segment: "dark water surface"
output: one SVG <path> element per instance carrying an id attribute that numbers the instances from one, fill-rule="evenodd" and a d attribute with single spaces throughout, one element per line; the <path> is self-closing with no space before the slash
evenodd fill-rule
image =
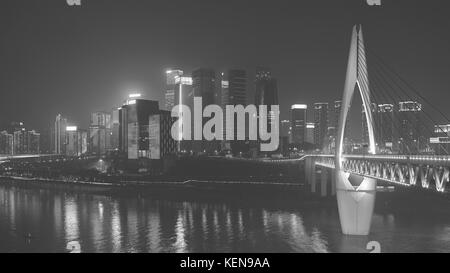
<path id="1" fill-rule="evenodd" d="M 192 201 L 174 200 L 137 194 L 94 193 L 86 190 L 69 190 L 40 187 L 25 187 L 12 184 L 0 184 L 0 252 L 67 252 L 66 247 L 74 245 L 81 248 L 81 252 L 367 252 L 366 247 L 367 243 L 374 240 L 380 243 L 382 252 L 450 252 L 450 218 L 445 207 L 443 212 L 429 213 L 425 210 L 418 212 L 413 208 L 423 201 L 412 198 L 398 205 L 391 201 L 398 197 L 394 193 L 385 193 L 377 198 L 377 208 L 372 221 L 372 231 L 370 235 L 361 237 L 345 236 L 341 235 L 337 209 L 334 204 L 325 206 L 288 206 L 278 207 L 262 202 L 245 202 L 232 199 L 219 201 Z M 407 206 L 411 202 L 412 213 L 404 212 L 396 206 Z"/>

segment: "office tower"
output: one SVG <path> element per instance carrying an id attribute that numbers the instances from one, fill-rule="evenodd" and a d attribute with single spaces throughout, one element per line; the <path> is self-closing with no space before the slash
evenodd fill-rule
<path id="1" fill-rule="evenodd" d="M 54 135 L 53 131 L 55 130 L 52 130 L 53 126 L 49 127 L 48 127 L 43 130 L 40 131 L 40 153 L 43 154 L 52 154 L 54 150 L 54 144 L 52 141 L 53 137 L 54 139 Z"/>
<path id="2" fill-rule="evenodd" d="M 271 128 L 273 121 L 275 113 L 271 106 L 279 104 L 278 97 L 278 90 L 277 79 L 273 78 L 269 69 L 259 67 L 261 68 L 257 68 L 255 78 L 255 104 L 258 108 L 261 105 L 267 105 L 268 113 L 268 117 L 267 128 Z M 279 129 L 277 124 L 273 124 L 275 125 L 274 130 Z"/>
<path id="3" fill-rule="evenodd" d="M 192 112 L 193 106 L 193 97 L 192 77 L 188 76 L 179 76 L 175 78 L 175 105 L 184 105 L 189 107 Z M 177 148 L 178 152 L 191 150 L 191 141 L 187 140 L 177 141 Z M 182 132 L 183 124 L 180 120 L 179 124 L 181 130 L 179 131 L 180 135 Z M 191 120 L 193 114 L 191 111 Z M 191 129 L 192 131 L 192 126 Z"/>
<path id="4" fill-rule="evenodd" d="M 410 154 L 419 153 L 421 149 L 425 147 L 426 144 L 424 134 L 426 133 L 424 131 L 426 127 L 423 123 L 422 113 L 422 106 L 420 103 L 412 101 L 404 101 L 399 103 L 398 115 L 399 127 L 399 145 L 400 153 L 405 154 Z"/>
<path id="5" fill-rule="evenodd" d="M 8 133 L 6 130 L 0 132 L 0 155 L 11 155 L 13 154 L 14 146 L 13 148 L 14 142 L 13 140 L 14 138 L 13 134 Z"/>
<path id="6" fill-rule="evenodd" d="M 55 136 L 54 140 L 55 146 L 55 154 L 60 154 L 64 155 L 65 153 L 65 145 L 66 133 L 67 119 L 62 117 L 61 114 L 58 114 L 55 121 Z"/>
<path id="7" fill-rule="evenodd" d="M 73 156 L 78 156 L 82 153 L 79 150 L 79 137 L 78 130 L 77 126 L 66 126 L 66 146 L 65 150 L 66 152 L 66 156 L 70 156 L 75 157 Z"/>
<path id="8" fill-rule="evenodd" d="M 314 142 L 315 127 L 315 123 L 311 122 L 308 122 L 306 125 L 306 135 L 305 140 L 307 144 L 307 146 L 312 147 L 314 146 L 315 140 Z"/>
<path id="9" fill-rule="evenodd" d="M 327 137 L 328 151 L 332 153 L 335 151 L 336 141 L 336 136 L 339 124 L 339 121 L 341 109 L 341 103 L 343 103 L 339 100 L 340 101 L 334 101 L 333 107 L 329 112 L 329 125 L 327 131 Z"/>
<path id="10" fill-rule="evenodd" d="M 27 131 L 27 147 L 28 149 L 26 153 L 29 154 L 39 154 L 41 153 L 40 148 L 40 140 L 41 134 L 38 132 L 34 130 L 30 130 L 32 131 Z"/>
<path id="11" fill-rule="evenodd" d="M 215 104 L 215 92 L 216 86 L 215 71 L 211 69 L 201 68 L 192 72 L 192 83 L 193 93 L 195 97 L 202 97 L 203 104 L 203 108 L 207 105 Z"/>
<path id="12" fill-rule="evenodd" d="M 121 108 L 119 112 L 120 122 L 120 134 L 119 138 L 121 150 L 125 153 L 128 159 L 149 158 L 149 141 L 148 137 L 149 133 L 149 115 L 156 114 L 159 112 L 159 105 L 158 101 L 154 101 L 142 99 L 129 98 Z"/>
<path id="13" fill-rule="evenodd" d="M 314 106 L 314 124 L 315 122 L 314 134 L 315 148 L 321 150 L 325 149 L 327 131 L 328 127 L 328 103 L 315 103 Z"/>
<path id="14" fill-rule="evenodd" d="M 167 70 L 166 73 L 166 81 L 165 102 L 165 109 L 169 111 L 171 111 L 174 106 L 178 104 L 176 98 L 177 89 L 176 86 L 176 80 L 177 78 L 182 76 L 183 75 L 183 71 L 182 70 L 178 70 L 174 69 L 176 70 Z"/>
<path id="15" fill-rule="evenodd" d="M 229 86 L 228 90 L 229 94 L 228 99 L 228 104 L 235 105 L 247 105 L 247 74 L 245 70 L 237 69 L 232 69 L 228 71 L 228 76 Z"/>
<path id="16" fill-rule="evenodd" d="M 227 71 L 228 77 L 228 92 L 227 105 L 242 105 L 245 107 L 247 104 L 247 74 L 245 70 L 237 69 L 231 69 Z M 230 145 L 232 153 L 236 155 L 240 155 L 249 152 L 250 146 L 250 142 L 248 138 L 248 133 L 249 125 L 246 119 L 245 124 L 245 140 L 237 140 L 237 125 L 238 123 L 237 116 L 235 116 L 234 125 L 234 140 L 230 141 Z"/>
<path id="17" fill-rule="evenodd" d="M 24 128 L 21 129 L 13 132 L 13 144 L 14 142 L 13 150 L 13 154 L 15 155 L 26 154 L 28 149 L 27 143 L 28 145 L 27 138 L 26 129 Z"/>
<path id="18" fill-rule="evenodd" d="M 394 108 L 393 104 L 379 104 L 378 107 L 378 114 L 377 112 L 378 120 L 378 127 L 376 131 L 380 132 L 377 135 L 379 136 L 378 141 L 379 148 L 381 152 L 392 152 L 394 148 Z"/>
<path id="19" fill-rule="evenodd" d="M 291 141 L 291 124 L 290 120 L 282 120 L 280 123 L 280 149 L 283 155 L 287 156 L 289 153 L 289 149 Z"/>
<path id="20" fill-rule="evenodd" d="M 111 150 L 115 151 L 119 151 L 120 149 L 120 107 L 119 109 L 115 109 L 112 111 L 111 120 Z"/>
<path id="21" fill-rule="evenodd" d="M 95 112 L 91 114 L 91 120 L 89 128 L 89 134 L 90 138 L 89 142 L 90 152 L 96 155 L 104 155 L 107 151 L 111 150 L 112 135 L 111 118 L 111 114 L 104 112 Z"/>
<path id="22" fill-rule="evenodd" d="M 336 132 L 339 126 L 339 120 L 341 111 L 341 107 L 342 101 L 339 100 L 334 102 L 334 107 L 332 112 L 332 116 L 330 119 L 330 123 L 331 123 L 330 127 L 334 127 Z"/>
<path id="23" fill-rule="evenodd" d="M 149 120 L 149 159 L 162 159 L 167 156 L 176 154 L 177 150 L 178 150 L 176 141 L 171 137 L 171 128 L 175 121 L 175 118 L 171 117 L 171 112 L 162 110 L 158 112 L 160 113 L 150 115 Z"/>
<path id="24" fill-rule="evenodd" d="M 291 128 L 292 136 L 292 145 L 298 149 L 302 149 L 304 148 L 306 132 L 307 116 L 307 105 L 303 104 L 295 104 L 291 106 L 291 124 L 292 130 Z"/>
<path id="25" fill-rule="evenodd" d="M 197 111 L 202 110 L 208 105 L 215 104 L 216 88 L 216 77 L 214 69 L 201 68 L 192 72 L 192 93 L 194 97 L 202 97 L 202 109 L 191 109 L 191 111 Z M 192 145 L 192 151 L 195 153 L 214 153 L 219 147 L 219 143 L 215 141 L 195 140 L 191 141 Z M 208 118 L 203 118 L 203 125 L 207 122 Z"/>
<path id="26" fill-rule="evenodd" d="M 226 105 L 230 104 L 229 90 L 229 86 L 228 73 L 223 72 L 221 73 L 220 86 L 220 104 L 223 110 L 224 110 L 226 109 Z M 226 140 L 226 126 L 223 126 L 222 131 L 223 139 L 220 146 L 221 151 L 231 151 L 231 145 L 230 141 Z M 223 116 L 223 120 L 226 120 L 226 115 L 225 111 L 224 111 Z"/>

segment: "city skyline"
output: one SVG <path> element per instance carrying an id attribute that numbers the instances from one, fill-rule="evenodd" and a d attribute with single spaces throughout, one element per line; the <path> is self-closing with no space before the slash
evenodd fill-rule
<path id="1" fill-rule="evenodd" d="M 239 4 L 232 0 L 225 5 L 219 2 L 204 7 L 209 13 L 199 13 L 196 8 L 202 1 L 187 5 L 180 12 L 173 8 L 182 2 L 156 3 L 151 8 L 143 2 L 127 4 L 113 1 L 104 4 L 100 1 L 89 1 L 78 7 L 69 7 L 62 1 L 51 1 L 38 4 L 20 1 L 7 1 L 5 10 L 11 10 L 10 14 L 0 14 L 2 25 L 9 25 L 8 29 L 2 28 L 1 32 L 5 38 L 0 54 L 4 61 L 0 67 L 0 88 L 6 94 L 0 105 L 3 110 L 0 119 L 1 124 L 18 119 L 39 130 L 46 127 L 58 112 L 63 114 L 85 129 L 89 122 L 88 113 L 99 111 L 109 111 L 110 105 L 118 104 L 129 92 L 138 92 L 150 99 L 160 101 L 160 107 L 164 108 L 165 78 L 165 69 L 174 68 L 192 71 L 200 67 L 213 67 L 217 73 L 235 68 L 244 68 L 249 76 L 247 98 L 254 98 L 254 76 L 256 68 L 262 65 L 270 67 L 278 81 L 280 109 L 288 109 L 293 102 L 311 105 L 316 102 L 339 100 L 345 71 L 345 62 L 348 52 L 349 30 L 354 21 L 362 21 L 370 44 L 380 55 L 391 60 L 407 79 L 411 80 L 418 89 L 437 94 L 450 85 L 445 76 L 445 64 L 450 57 L 445 51 L 449 42 L 444 36 L 442 43 L 430 45 L 425 40 L 430 31 L 435 34 L 444 30 L 450 23 L 443 13 L 430 13 L 438 3 L 408 5 L 399 1 L 395 3 L 385 3 L 380 7 L 368 7 L 364 1 L 349 1 L 345 3 L 329 3 L 325 6 L 310 2 L 305 2 L 295 8 L 285 2 L 278 3 L 280 11 L 272 10 L 273 2 L 258 1 L 258 15 L 251 12 L 256 2 L 250 1 L 233 10 L 237 18 L 234 22 L 238 27 L 230 27 L 224 16 Z M 111 15 L 101 15 L 100 9 L 117 12 L 127 18 L 127 12 L 139 10 L 161 14 L 140 16 L 135 20 L 117 20 Z M 161 17 L 174 11 L 178 13 L 164 25 L 166 31 L 161 33 Z M 286 14 L 286 19 L 281 21 L 265 20 L 272 13 L 282 13 Z M 37 21 L 35 25 L 14 20 L 11 14 Z M 445 109 L 443 100 L 432 98 L 438 109 Z M 97 20 L 111 23 L 91 23 L 90 12 L 95 12 Z M 401 22 L 396 21 L 399 12 L 411 14 Z M 213 19 L 211 27 L 202 24 L 205 17 Z M 211 42 L 203 40 L 202 32 L 211 35 Z M 219 46 L 215 43 L 224 38 L 231 42 Z M 289 111 L 281 111 L 281 119 L 289 118 Z M 337 24 L 333 24 L 337 17 L 348 15 Z M 181 24 L 188 18 L 192 18 L 188 27 Z M 287 30 L 282 34 L 274 31 L 281 27 Z M 48 21 L 34 20 L 46 15 Z M 312 24 L 317 27 L 309 29 L 302 26 Z M 62 39 L 63 43 L 51 43 L 56 39 Z M 30 9 L 21 9 L 21 5 L 27 5 Z M 378 21 L 379 15 L 384 17 L 382 22 Z M 30 100 L 21 100 L 26 94 Z M 407 31 L 413 31 L 413 35 L 406 35 Z M 300 16 L 309 13 L 316 16 Z M 421 14 L 418 20 L 413 14 Z M 415 45 L 413 49 L 408 48 L 411 43 Z M 422 80 L 415 82 L 419 74 Z M 210 33 L 215 28 L 218 33 Z M 437 59 L 435 52 L 441 53 Z M 32 115 L 39 110 L 40 115 Z"/>

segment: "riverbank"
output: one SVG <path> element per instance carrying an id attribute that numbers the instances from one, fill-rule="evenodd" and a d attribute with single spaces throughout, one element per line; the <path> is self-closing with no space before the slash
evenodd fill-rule
<path id="1" fill-rule="evenodd" d="M 290 203 L 294 204 L 303 203 L 327 203 L 328 198 L 324 199 L 310 193 L 307 185 L 302 184 L 269 182 L 215 181 L 190 180 L 182 181 L 134 181 L 114 182 L 112 183 L 106 182 L 71 180 L 36 178 L 32 178 L 16 176 L 6 176 L 0 176 L 0 183 L 14 185 L 27 188 L 49 188 L 68 192 L 75 191 L 85 191 L 90 193 L 107 194 L 149 195 L 164 199 L 193 200 L 254 200 L 263 202 L 282 203 Z"/>

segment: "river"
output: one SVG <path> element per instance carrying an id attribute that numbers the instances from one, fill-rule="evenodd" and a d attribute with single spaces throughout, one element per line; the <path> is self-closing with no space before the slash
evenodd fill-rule
<path id="1" fill-rule="evenodd" d="M 137 193 L 120 194 L 116 193 L 98 193 L 87 190 L 80 190 L 45 187 L 27 187 L 3 182 L 0 186 L 0 252 L 68 252 L 68 249 L 84 252 L 369 252 L 366 248 L 368 241 L 378 241 L 382 252 L 450 252 L 450 213 L 442 212 L 429 213 L 425 210 L 417 211 L 413 206 L 419 206 L 418 202 L 425 202 L 412 198 L 401 203 L 391 201 L 399 197 L 394 193 L 379 193 L 370 236 L 345 236 L 341 234 L 336 204 L 330 201 L 328 205 L 311 207 L 298 205 L 280 206 L 265 204 L 263 200 L 251 202 L 222 199 L 218 201 L 175 200 L 161 196 L 144 195 Z M 402 207 L 408 206 L 408 202 L 412 202 L 410 213 Z"/>

